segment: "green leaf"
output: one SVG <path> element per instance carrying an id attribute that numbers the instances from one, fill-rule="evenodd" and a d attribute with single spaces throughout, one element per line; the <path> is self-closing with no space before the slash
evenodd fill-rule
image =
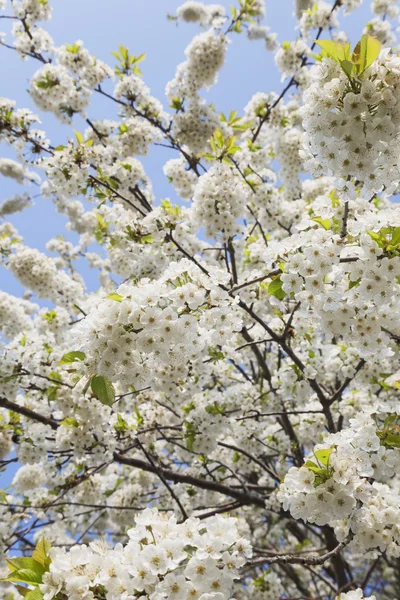
<path id="1" fill-rule="evenodd" d="M 382 235 L 379 233 L 369 230 L 366 231 L 371 238 L 373 240 L 377 242 L 377 243 L 381 243 L 382 241 Z"/>
<path id="2" fill-rule="evenodd" d="M 330 219 L 323 219 L 320 217 L 316 217 L 312 219 L 310 220 L 312 220 L 319 224 L 326 230 L 330 230 L 331 228 L 331 223 Z"/>
<path id="3" fill-rule="evenodd" d="M 354 63 L 348 60 L 344 60 L 339 62 L 342 69 L 345 73 L 350 80 L 353 72 L 355 67 Z"/>
<path id="4" fill-rule="evenodd" d="M 78 54 L 80 50 L 80 45 L 76 43 L 72 44 L 74 45 L 66 44 L 66 47 L 67 51 L 73 54 Z"/>
<path id="5" fill-rule="evenodd" d="M 125 298 L 116 292 L 113 292 L 107 295 L 108 300 L 109 299 L 114 300 L 118 302 L 122 302 L 124 299 Z"/>
<path id="6" fill-rule="evenodd" d="M 25 600 L 43 600 L 43 595 L 38 587 L 36 588 L 28 591 L 28 592 L 25 596 Z"/>
<path id="7" fill-rule="evenodd" d="M 12 573 L 23 570 L 29 570 L 36 571 L 42 574 L 44 573 L 44 569 L 40 562 L 36 560 L 31 557 L 17 557 L 13 558 L 6 558 L 7 565 L 9 569 Z"/>
<path id="8" fill-rule="evenodd" d="M 210 357 L 212 362 L 214 363 L 225 359 L 225 357 L 224 353 L 220 351 L 217 347 L 209 347 L 208 350 L 208 354 Z"/>
<path id="9" fill-rule="evenodd" d="M 364 34 L 361 39 L 357 44 L 353 52 L 352 57 L 352 61 L 357 65 L 359 74 L 366 70 L 378 57 L 381 49 L 381 45 L 379 41 L 371 36 Z"/>
<path id="10" fill-rule="evenodd" d="M 78 422 L 75 418 L 71 417 L 67 417 L 62 420 L 60 424 L 63 425 L 70 427 L 76 428 L 79 427 L 79 423 Z"/>
<path id="11" fill-rule="evenodd" d="M 18 584 L 14 584 L 14 586 L 22 597 L 26 597 L 29 592 L 34 591 L 39 589 L 40 588 L 35 588 L 35 590 L 31 590 L 30 588 L 25 587 Z M 13 595 L 9 597 L 7 595 L 6 600 L 13 600 L 14 596 Z"/>
<path id="12" fill-rule="evenodd" d="M 129 53 L 128 48 L 124 47 L 123 45 L 119 45 L 119 49 L 121 57 L 126 60 L 129 56 Z"/>
<path id="13" fill-rule="evenodd" d="M 43 600 L 43 596 L 38 586 L 33 589 L 16 584 L 14 584 L 14 586 L 17 590 L 19 594 L 23 597 L 28 600 Z M 14 595 L 13 595 L 5 597 L 5 600 L 10 600 L 14 598 Z"/>
<path id="14" fill-rule="evenodd" d="M 214 137 L 215 142 L 218 147 L 218 148 L 223 149 L 225 143 L 225 139 L 223 133 L 219 130 L 217 129 L 215 132 L 213 137 Z"/>
<path id="15" fill-rule="evenodd" d="M 339 42 L 335 42 L 330 40 L 314 40 L 316 44 L 320 46 L 322 50 L 322 56 L 331 58 L 340 64 L 342 60 L 345 61 L 350 60 L 350 43 L 343 44 Z"/>
<path id="16" fill-rule="evenodd" d="M 400 227 L 397 227 L 393 230 L 391 240 L 391 245 L 396 246 L 400 244 Z"/>
<path id="17" fill-rule="evenodd" d="M 140 63 L 141 62 L 146 58 L 146 54 L 144 53 L 141 54 L 135 57 L 131 57 L 135 60 L 132 61 L 136 64 Z"/>
<path id="18" fill-rule="evenodd" d="M 46 391 L 46 392 L 48 400 L 51 402 L 55 401 L 57 398 L 57 392 L 59 388 L 60 387 L 56 385 L 48 387 Z"/>
<path id="19" fill-rule="evenodd" d="M 330 456 L 333 450 L 333 447 L 332 447 L 328 449 L 323 449 L 315 451 L 314 454 L 317 459 L 320 463 L 326 467 L 328 467 L 329 463 Z"/>
<path id="20" fill-rule="evenodd" d="M 87 392 L 89 388 L 91 383 L 92 377 L 89 377 L 89 378 L 86 383 L 82 391 L 82 392 L 84 396 Z"/>
<path id="21" fill-rule="evenodd" d="M 74 131 L 78 144 L 82 144 L 84 143 L 84 139 L 83 134 L 75 130 Z"/>
<path id="22" fill-rule="evenodd" d="M 170 107 L 178 111 L 182 110 L 183 108 L 183 99 L 179 97 L 174 97 L 171 102 Z"/>
<path id="23" fill-rule="evenodd" d="M 313 472 L 317 474 L 320 474 L 326 471 L 322 468 L 317 466 L 313 461 L 309 460 L 307 460 L 304 465 L 306 468 Z"/>
<path id="24" fill-rule="evenodd" d="M 106 377 L 102 376 L 94 376 L 91 380 L 91 388 L 93 393 L 100 402 L 105 405 L 110 406 L 114 405 L 115 399 L 115 392 L 114 388 L 112 384 Z"/>
<path id="25" fill-rule="evenodd" d="M 394 423 L 395 423 L 398 418 L 397 414 L 395 413 L 391 413 L 385 418 L 384 423 L 384 428 L 385 428 Z"/>
<path id="26" fill-rule="evenodd" d="M 206 410 L 207 413 L 216 416 L 214 415 L 218 415 L 223 414 L 224 410 L 222 406 L 221 406 L 216 402 L 214 402 L 214 404 L 206 406 L 205 410 Z"/>
<path id="27" fill-rule="evenodd" d="M 51 324 L 52 323 L 53 323 L 57 316 L 57 314 L 55 310 L 54 309 L 49 311 L 43 315 L 43 318 Z"/>
<path id="28" fill-rule="evenodd" d="M 51 544 L 43 537 L 38 542 L 32 555 L 32 559 L 43 565 L 43 566 L 47 571 L 50 564 L 51 560 L 49 556 L 49 552 L 51 548 Z"/>
<path id="29" fill-rule="evenodd" d="M 45 571 L 43 569 L 42 571 L 30 569 L 20 569 L 22 570 L 13 571 L 10 576 L 2 579 L 0 581 L 5 581 L 13 583 L 24 583 L 36 586 L 42 583 L 42 578 Z"/>
<path id="30" fill-rule="evenodd" d="M 196 437 L 197 432 L 196 428 L 193 423 L 189 422 L 185 422 L 186 431 L 185 435 L 186 445 L 187 449 L 192 452 L 194 451 L 194 445 Z"/>
<path id="31" fill-rule="evenodd" d="M 384 441 L 384 445 L 388 447 L 395 448 L 400 448 L 400 435 L 398 435 L 391 433 L 389 433 L 385 436 Z"/>
<path id="32" fill-rule="evenodd" d="M 122 417 L 120 413 L 118 413 L 117 416 L 117 423 L 114 427 L 114 428 L 117 432 L 121 432 L 121 433 L 125 431 L 129 428 L 127 421 Z"/>
<path id="33" fill-rule="evenodd" d="M 86 357 L 85 353 L 80 351 L 72 351 L 63 355 L 61 359 L 58 364 L 60 365 L 65 364 L 71 364 L 77 361 L 84 361 Z"/>
<path id="34" fill-rule="evenodd" d="M 348 288 L 349 290 L 353 288 L 354 287 L 358 286 L 361 282 L 361 278 L 358 279 L 354 281 L 350 281 L 349 284 L 349 288 Z"/>
<path id="35" fill-rule="evenodd" d="M 270 282 L 270 283 L 267 290 L 268 294 L 273 296 L 280 300 L 284 300 L 283 299 L 286 295 L 282 288 L 282 282 L 279 276 L 278 276 Z"/>

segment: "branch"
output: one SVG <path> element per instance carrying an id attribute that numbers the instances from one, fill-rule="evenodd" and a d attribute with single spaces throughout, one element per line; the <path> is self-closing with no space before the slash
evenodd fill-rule
<path id="1" fill-rule="evenodd" d="M 167 480 L 173 481 L 175 483 L 184 483 L 195 487 L 212 491 L 237 499 L 244 505 L 254 505 L 265 509 L 265 498 L 250 492 L 247 493 L 216 482 L 207 480 L 183 473 L 181 473 L 164 468 L 157 469 L 163 476 Z M 114 451 L 114 459 L 117 463 L 135 467 L 144 471 L 153 473 L 157 475 L 157 470 L 151 464 L 139 459 L 125 457 L 124 455 Z"/>
<path id="2" fill-rule="evenodd" d="M 340 398 L 342 394 L 347 387 L 356 376 L 361 369 L 363 368 L 366 363 L 365 359 L 361 359 L 356 368 L 354 375 L 350 377 L 347 377 L 342 384 L 334 393 L 329 399 L 329 404 L 331 404 Z"/>
<path id="3" fill-rule="evenodd" d="M 50 426 L 54 431 L 59 427 L 59 423 L 55 420 L 49 417 L 46 417 L 28 408 L 19 405 L 6 399 L 5 397 L 0 397 L 0 407 L 2 407 L 42 423 L 42 424 Z"/>
<path id="4" fill-rule="evenodd" d="M 171 496 L 178 506 L 182 514 L 184 522 L 188 519 L 188 516 L 179 498 L 178 498 L 166 479 L 161 468 L 154 462 L 150 454 L 146 450 L 141 443 L 137 437 L 137 442 L 140 448 L 146 457 L 150 464 L 155 470 L 155 472 L 158 476 L 167 489 Z"/>
<path id="5" fill-rule="evenodd" d="M 292 564 L 315 565 L 322 565 L 328 560 L 338 555 L 350 542 L 353 538 L 353 533 L 350 533 L 344 541 L 340 543 L 333 549 L 325 554 L 307 557 L 292 555 L 294 554 L 283 554 L 273 557 L 261 557 L 254 559 L 251 563 L 252 565 L 280 563 Z"/>

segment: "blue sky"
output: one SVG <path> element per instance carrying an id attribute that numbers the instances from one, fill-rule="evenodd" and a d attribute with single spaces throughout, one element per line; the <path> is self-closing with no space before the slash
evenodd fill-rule
<path id="1" fill-rule="evenodd" d="M 90 52 L 105 61 L 114 64 L 110 52 L 118 49 L 119 43 L 127 46 L 133 54 L 147 53 L 146 59 L 141 65 L 145 81 L 154 95 L 164 102 L 164 86 L 173 76 L 177 65 L 184 60 L 184 49 L 198 30 L 197 25 L 183 24 L 177 26 L 166 18 L 167 12 L 174 14 L 181 3 L 177 0 L 114 0 L 110 3 L 103 0 L 51 0 L 53 7 L 53 18 L 46 26 L 57 45 L 82 39 Z M 258 91 L 280 91 L 283 85 L 271 55 L 260 41 L 249 42 L 244 35 L 233 34 L 225 65 L 220 74 L 219 83 L 205 95 L 221 111 L 226 113 L 234 109 L 241 113 L 251 96 Z M 65 233 L 65 218 L 57 213 L 50 201 L 38 197 L 33 207 L 9 219 L 24 238 L 26 244 L 44 250 L 48 239 Z M 23 61 L 12 51 L 0 47 L 0 80 L 2 84 L 1 94 L 15 100 L 18 107 L 35 108 L 27 91 L 30 77 L 40 65 L 33 60 Z M 267 0 L 267 17 L 265 23 L 278 34 L 279 42 L 296 39 L 295 22 L 293 15 L 293 0 Z M 154 148 L 143 161 L 147 172 L 152 181 L 157 200 L 174 195 L 162 171 L 163 164 L 176 154 L 161 148 Z M 371 17 L 368 1 L 354 14 L 342 19 L 342 25 L 354 43 L 358 40 L 365 24 Z M 54 145 L 63 144 L 71 133 L 71 126 L 62 125 L 50 114 L 41 114 L 43 126 Z M 95 94 L 87 115 L 91 120 L 115 117 L 114 105 Z M 0 289 L 19 296 L 23 289 L 10 273 L 0 268 Z M 24 189 L 0 176 L 0 201 Z M 81 265 L 80 271 L 85 275 L 91 289 L 96 289 L 97 275 Z M 9 485 L 11 470 L 6 474 L 0 474 L 0 487 Z M 86 126 L 78 116 L 72 128 L 83 131 Z M 2 144 L 0 156 L 14 157 L 13 152 Z M 8 23 L 0 20 L 0 31 L 6 31 Z M 34 186 L 27 186 L 27 190 L 33 195 L 37 192 Z M 221 1 L 228 9 L 231 2 Z"/>

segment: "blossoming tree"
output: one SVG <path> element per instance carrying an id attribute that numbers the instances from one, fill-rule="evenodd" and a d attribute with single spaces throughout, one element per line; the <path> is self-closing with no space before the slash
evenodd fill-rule
<path id="1" fill-rule="evenodd" d="M 13 148 L 16 159 L 0 158 L 0 174 L 21 183 L 31 180 L 68 220 L 67 228 L 79 235 L 76 245 L 57 237 L 47 243 L 48 255 L 28 246 L 7 218 L 32 202 L 26 191 L 0 203 L 0 261 L 27 289 L 21 299 L 0 291 L 0 469 L 17 469 L 10 487 L 0 493 L 1 598 L 36 600 L 178 600 L 391 599 L 400 597 L 400 362 L 400 211 L 393 198 L 400 186 L 400 58 L 395 52 L 398 0 L 373 0 L 373 18 L 358 43 L 339 28 L 339 17 L 358 8 L 362 0 L 297 0 L 294 7 L 298 23 L 297 40 L 281 44 L 263 23 L 265 8 L 261 0 L 240 0 L 226 15 L 224 7 L 188 0 L 169 19 L 197 23 L 198 29 L 161 102 L 150 94 L 138 67 L 142 59 L 121 45 L 108 64 L 96 59 L 80 41 L 58 47 L 43 27 L 53 11 L 48 0 L 0 0 L 0 18 L 12 30 L 0 40 L 2 56 L 14 51 L 33 65 L 29 90 L 39 115 L 4 97 L 0 98 L 0 140 Z M 241 112 L 222 115 L 205 101 L 202 92 L 216 84 L 229 44 L 239 35 L 264 42 L 282 75 L 282 90 L 257 92 Z M 156 198 L 140 159 L 156 143 L 172 152 L 163 172 L 182 202 Z M 48 111 L 72 127 L 66 146 L 48 138 L 37 116 Z M 99 272 L 99 290 L 90 293 L 76 269 L 80 259 Z M 89 101 L 99 94 L 110 104 L 108 118 L 93 120 Z M 77 114 L 87 120 L 84 133 L 74 130 Z"/>

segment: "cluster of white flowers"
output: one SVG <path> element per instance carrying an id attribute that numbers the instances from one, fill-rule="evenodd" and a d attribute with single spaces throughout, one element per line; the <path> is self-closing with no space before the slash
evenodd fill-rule
<path id="1" fill-rule="evenodd" d="M 16 109 L 16 102 L 5 97 L 0 97 L 0 121 L 2 125 L 0 129 L 0 139 L 12 141 L 12 137 L 9 137 L 9 134 L 5 125 L 8 124 L 12 129 L 17 130 L 22 124 L 26 127 L 30 127 L 34 123 L 39 121 L 39 117 L 35 115 L 28 109 Z M 17 149 L 20 146 L 16 145 Z"/>
<path id="2" fill-rule="evenodd" d="M 396 188 L 400 179 L 398 160 L 400 137 L 400 99 L 397 82 L 399 77 L 400 59 L 388 50 L 382 50 L 378 60 L 374 62 L 356 78 L 350 80 L 339 64 L 330 58 L 323 58 L 321 64 L 313 67 L 311 73 L 312 83 L 304 93 L 304 106 L 301 110 L 306 137 L 307 152 L 311 157 L 305 165 L 316 175 L 331 175 L 349 181 L 348 186 L 353 179 L 362 184 L 361 194 L 367 200 L 377 193 L 387 188 L 388 193 Z"/>
<path id="3" fill-rule="evenodd" d="M 49 20 L 52 12 L 52 8 L 49 2 L 45 0 L 11 0 L 11 5 L 15 16 L 21 19 L 25 19 L 30 24 L 31 24 L 39 20 Z"/>
<path id="4" fill-rule="evenodd" d="M 183 98 L 198 102 L 197 91 L 203 87 L 208 88 L 216 83 L 218 72 L 224 64 L 228 40 L 222 33 L 215 33 L 212 28 L 208 31 L 197 35 L 191 42 L 185 51 L 187 60 L 179 65 L 176 72 L 175 78 L 167 84 L 166 92 L 168 96 L 172 101 L 174 97 Z"/>
<path id="5" fill-rule="evenodd" d="M 281 166 L 279 173 L 281 179 L 284 185 L 284 192 L 286 200 L 294 200 L 299 198 L 301 194 L 301 186 L 299 176 L 301 165 L 300 151 L 303 138 L 302 132 L 298 129 L 293 127 L 288 129 L 277 138 L 276 145 L 276 157 Z"/>
<path id="6" fill-rule="evenodd" d="M 354 590 L 343 594 L 343 593 L 339 595 L 336 599 L 337 600 L 376 600 L 376 599 L 375 595 L 366 597 L 362 589 L 358 588 L 357 590 Z"/>
<path id="7" fill-rule="evenodd" d="M 251 22 L 248 27 L 247 32 L 247 36 L 249 40 L 264 40 L 268 51 L 274 52 L 278 49 L 279 45 L 277 41 L 277 33 L 271 32 L 269 26 L 260 25 L 259 23 Z"/>
<path id="8" fill-rule="evenodd" d="M 303 240 L 301 253 L 293 253 L 285 264 L 284 271 L 281 277 L 283 291 L 290 296 L 292 295 L 320 319 L 326 334 L 331 336 L 344 335 L 348 343 L 353 344 L 362 358 L 377 360 L 384 356 L 391 356 L 393 351 L 389 343 L 389 337 L 384 331 L 393 327 L 392 308 L 398 304 L 398 285 L 396 277 L 400 276 L 400 260 L 398 256 L 380 258 L 380 248 L 374 237 L 379 240 L 381 225 L 370 223 L 377 233 L 361 234 L 361 244 L 352 262 L 340 261 L 339 235 L 321 228 L 316 231 L 311 227 L 301 234 L 298 243 Z M 355 232 L 358 221 L 350 221 L 349 231 Z"/>
<path id="9" fill-rule="evenodd" d="M 344 14 L 348 14 L 360 7 L 362 0 L 342 0 L 342 2 L 341 3 L 344 9 Z"/>
<path id="10" fill-rule="evenodd" d="M 396 19 L 398 18 L 399 12 L 398 0 L 374 0 L 372 3 L 372 12 L 376 15 L 372 20 L 368 22 L 364 30 L 364 33 L 371 35 L 380 41 L 383 46 L 393 46 L 396 42 L 396 35 L 394 29 Z"/>
<path id="11" fill-rule="evenodd" d="M 313 2 L 313 0 L 294 0 L 295 10 L 295 14 L 296 18 L 300 20 L 302 16 L 304 11 L 308 10 L 311 6 Z"/>
<path id="12" fill-rule="evenodd" d="M 163 170 L 168 179 L 173 185 L 178 195 L 184 200 L 192 198 L 197 180 L 196 174 L 189 168 L 185 159 L 183 158 L 176 159 L 171 159 L 164 165 Z"/>
<path id="13" fill-rule="evenodd" d="M 398 5 L 398 0 L 374 0 L 372 3 L 372 9 L 375 14 L 385 16 L 390 19 L 395 19 L 399 15 L 400 9 Z"/>
<path id="14" fill-rule="evenodd" d="M 95 57 L 90 55 L 89 51 L 85 49 L 80 39 L 71 45 L 67 44 L 60 47 L 57 52 L 57 59 L 59 64 L 63 66 L 79 78 L 81 84 L 90 88 L 94 88 L 98 85 L 105 79 L 113 76 L 113 70 L 107 64 Z"/>
<path id="15" fill-rule="evenodd" d="M 274 58 L 277 67 L 282 74 L 282 81 L 287 77 L 294 77 L 299 78 L 303 77 L 305 73 L 304 64 L 306 57 L 310 55 L 310 50 L 305 41 L 299 39 L 292 43 L 285 41 L 276 53 Z"/>
<path id="16" fill-rule="evenodd" d="M 23 211 L 26 208 L 32 205 L 32 201 L 30 196 L 26 192 L 23 194 L 18 194 L 11 197 L 1 202 L 0 207 L 0 216 L 4 217 L 8 215 Z"/>
<path id="17" fill-rule="evenodd" d="M 101 541 L 91 542 L 89 546 L 76 546 L 67 551 L 56 548 L 50 550 L 51 564 L 40 587 L 44 600 L 50 600 L 60 593 L 69 600 L 93 597 L 94 590 L 103 591 L 109 600 L 131 597 L 134 592 L 140 592 L 141 597 L 156 600 L 170 599 L 179 600 L 190 597 L 206 600 L 229 600 L 235 579 L 238 578 L 238 570 L 252 554 L 250 543 L 240 537 L 236 524 L 236 519 L 214 516 L 203 522 L 192 517 L 179 525 L 175 518 L 159 512 L 155 509 L 147 509 L 134 517 L 135 526 L 128 530 L 129 542 L 124 546 L 119 544 L 113 548 Z"/>
<path id="18" fill-rule="evenodd" d="M 336 14 L 336 11 L 332 11 L 332 5 L 322 0 L 315 0 L 307 10 L 303 10 L 300 20 L 299 26 L 303 36 L 307 39 L 311 30 L 314 29 L 322 29 L 335 28 L 339 25 Z"/>
<path id="19" fill-rule="evenodd" d="M 35 249 L 29 248 L 21 244 L 14 244 L 13 248 L 13 252 L 8 259 L 8 266 L 11 271 L 27 289 L 31 290 L 40 298 L 47 298 L 60 305 L 69 306 L 79 301 L 83 292 L 83 287 L 80 281 L 75 280 L 64 271 L 59 269 L 57 260 L 46 255 Z"/>
<path id="20" fill-rule="evenodd" d="M 12 33 L 15 39 L 15 46 L 17 51 L 24 57 L 33 52 L 39 54 L 42 52 L 53 52 L 53 40 L 46 30 L 40 27 L 35 26 L 27 30 L 22 23 L 17 21 L 13 26 Z"/>
<path id="21" fill-rule="evenodd" d="M 46 111 L 53 112 L 63 121 L 70 122 L 71 115 L 75 112 L 83 114 L 89 102 L 89 91 L 85 88 L 77 89 L 77 84 L 66 68 L 60 65 L 47 64 L 36 71 L 31 80 L 31 84 L 30 93 L 35 103 L 41 110 Z"/>
<path id="22" fill-rule="evenodd" d="M 221 34 L 215 34 L 211 29 L 210 31 L 200 34 L 193 39 L 187 48 L 185 52 L 187 59 L 186 67 L 187 71 L 187 77 L 199 88 L 203 87 L 208 88 L 215 84 L 218 72 L 224 64 L 227 44 L 227 39 Z"/>
<path id="23" fill-rule="evenodd" d="M 220 232 L 225 240 L 241 232 L 242 228 L 237 219 L 245 214 L 248 192 L 247 187 L 235 174 L 233 168 L 223 163 L 218 163 L 211 167 L 209 171 L 200 177 L 195 189 L 193 200 L 193 222 L 199 227 L 205 227 L 207 236 L 217 236 Z"/>
<path id="24" fill-rule="evenodd" d="M 262 574 L 258 579 L 254 580 L 253 579 L 248 582 L 247 592 L 249 599 L 260 600 L 275 600 L 283 595 L 284 591 L 281 580 L 275 572 L 266 570 Z"/>
<path id="25" fill-rule="evenodd" d="M 218 272 L 214 284 L 195 266 L 185 259 L 177 263 L 171 263 L 161 278 L 153 282 L 144 279 L 137 285 L 127 282 L 122 284 L 116 291 L 116 298 L 104 298 L 89 315 L 77 325 L 74 331 L 86 356 L 87 365 L 91 370 L 118 382 L 125 389 L 132 384 L 137 389 L 150 385 L 157 387 L 157 369 L 168 366 L 172 380 L 177 381 L 185 377 L 190 369 L 190 362 L 207 353 L 208 346 L 212 346 L 223 334 L 227 309 L 233 302 L 218 286 Z"/>
<path id="26" fill-rule="evenodd" d="M 395 525 L 399 516 L 397 493 L 391 492 L 386 484 L 378 482 L 390 479 L 399 468 L 400 454 L 397 442 L 397 415 L 391 413 L 390 409 L 384 413 L 379 411 L 379 415 L 361 414 L 350 420 L 350 426 L 337 433 L 326 436 L 323 443 L 316 446 L 306 459 L 303 467 L 290 469 L 278 491 L 278 498 L 282 501 L 285 510 L 289 510 L 294 517 L 322 525 L 338 521 L 343 521 L 341 536 L 350 530 L 354 535 L 352 544 L 366 549 L 379 548 L 394 556 L 400 556 L 399 538 Z"/>
<path id="27" fill-rule="evenodd" d="M 83 46 L 82 41 L 77 41 L 73 45 L 67 44 L 57 49 L 57 62 L 45 61 L 44 65 L 36 71 L 31 80 L 30 93 L 35 103 L 41 110 L 52 112 L 61 120 L 65 122 L 70 122 L 73 114 L 78 113 L 83 115 L 89 103 L 91 91 L 105 79 L 113 76 L 113 71 L 108 65 L 92 56 Z M 43 37 L 39 28 L 32 30 L 36 37 L 25 39 L 26 31 L 22 28 L 21 49 L 26 49 L 31 41 L 30 51 L 48 50 L 51 46 L 51 40 Z M 15 34 L 19 40 L 19 30 L 15 29 Z"/>
<path id="28" fill-rule="evenodd" d="M 195 154 L 199 153 L 205 150 L 209 139 L 220 125 L 219 115 L 213 110 L 197 98 L 189 104 L 185 112 L 178 113 L 174 120 L 173 132 L 176 137 L 182 144 L 186 146 Z"/>
<path id="29" fill-rule="evenodd" d="M 206 5 L 203 3 L 196 0 L 188 0 L 178 7 L 176 14 L 178 18 L 189 23 L 195 23 L 197 22 L 204 26 L 210 26 L 219 27 L 226 21 L 224 6 L 215 4 Z"/>
<path id="30" fill-rule="evenodd" d="M 28 330 L 32 327 L 32 323 L 30 317 L 38 308 L 36 305 L 26 300 L 21 299 L 0 291 L 0 330 L 7 338 L 11 338 L 21 332 Z"/>
<path id="31" fill-rule="evenodd" d="M 25 166 L 14 160 L 6 158 L 0 158 L 0 175 L 13 179 L 18 183 L 22 184 L 25 180 L 38 182 L 38 176 L 34 173 L 28 170 Z"/>

